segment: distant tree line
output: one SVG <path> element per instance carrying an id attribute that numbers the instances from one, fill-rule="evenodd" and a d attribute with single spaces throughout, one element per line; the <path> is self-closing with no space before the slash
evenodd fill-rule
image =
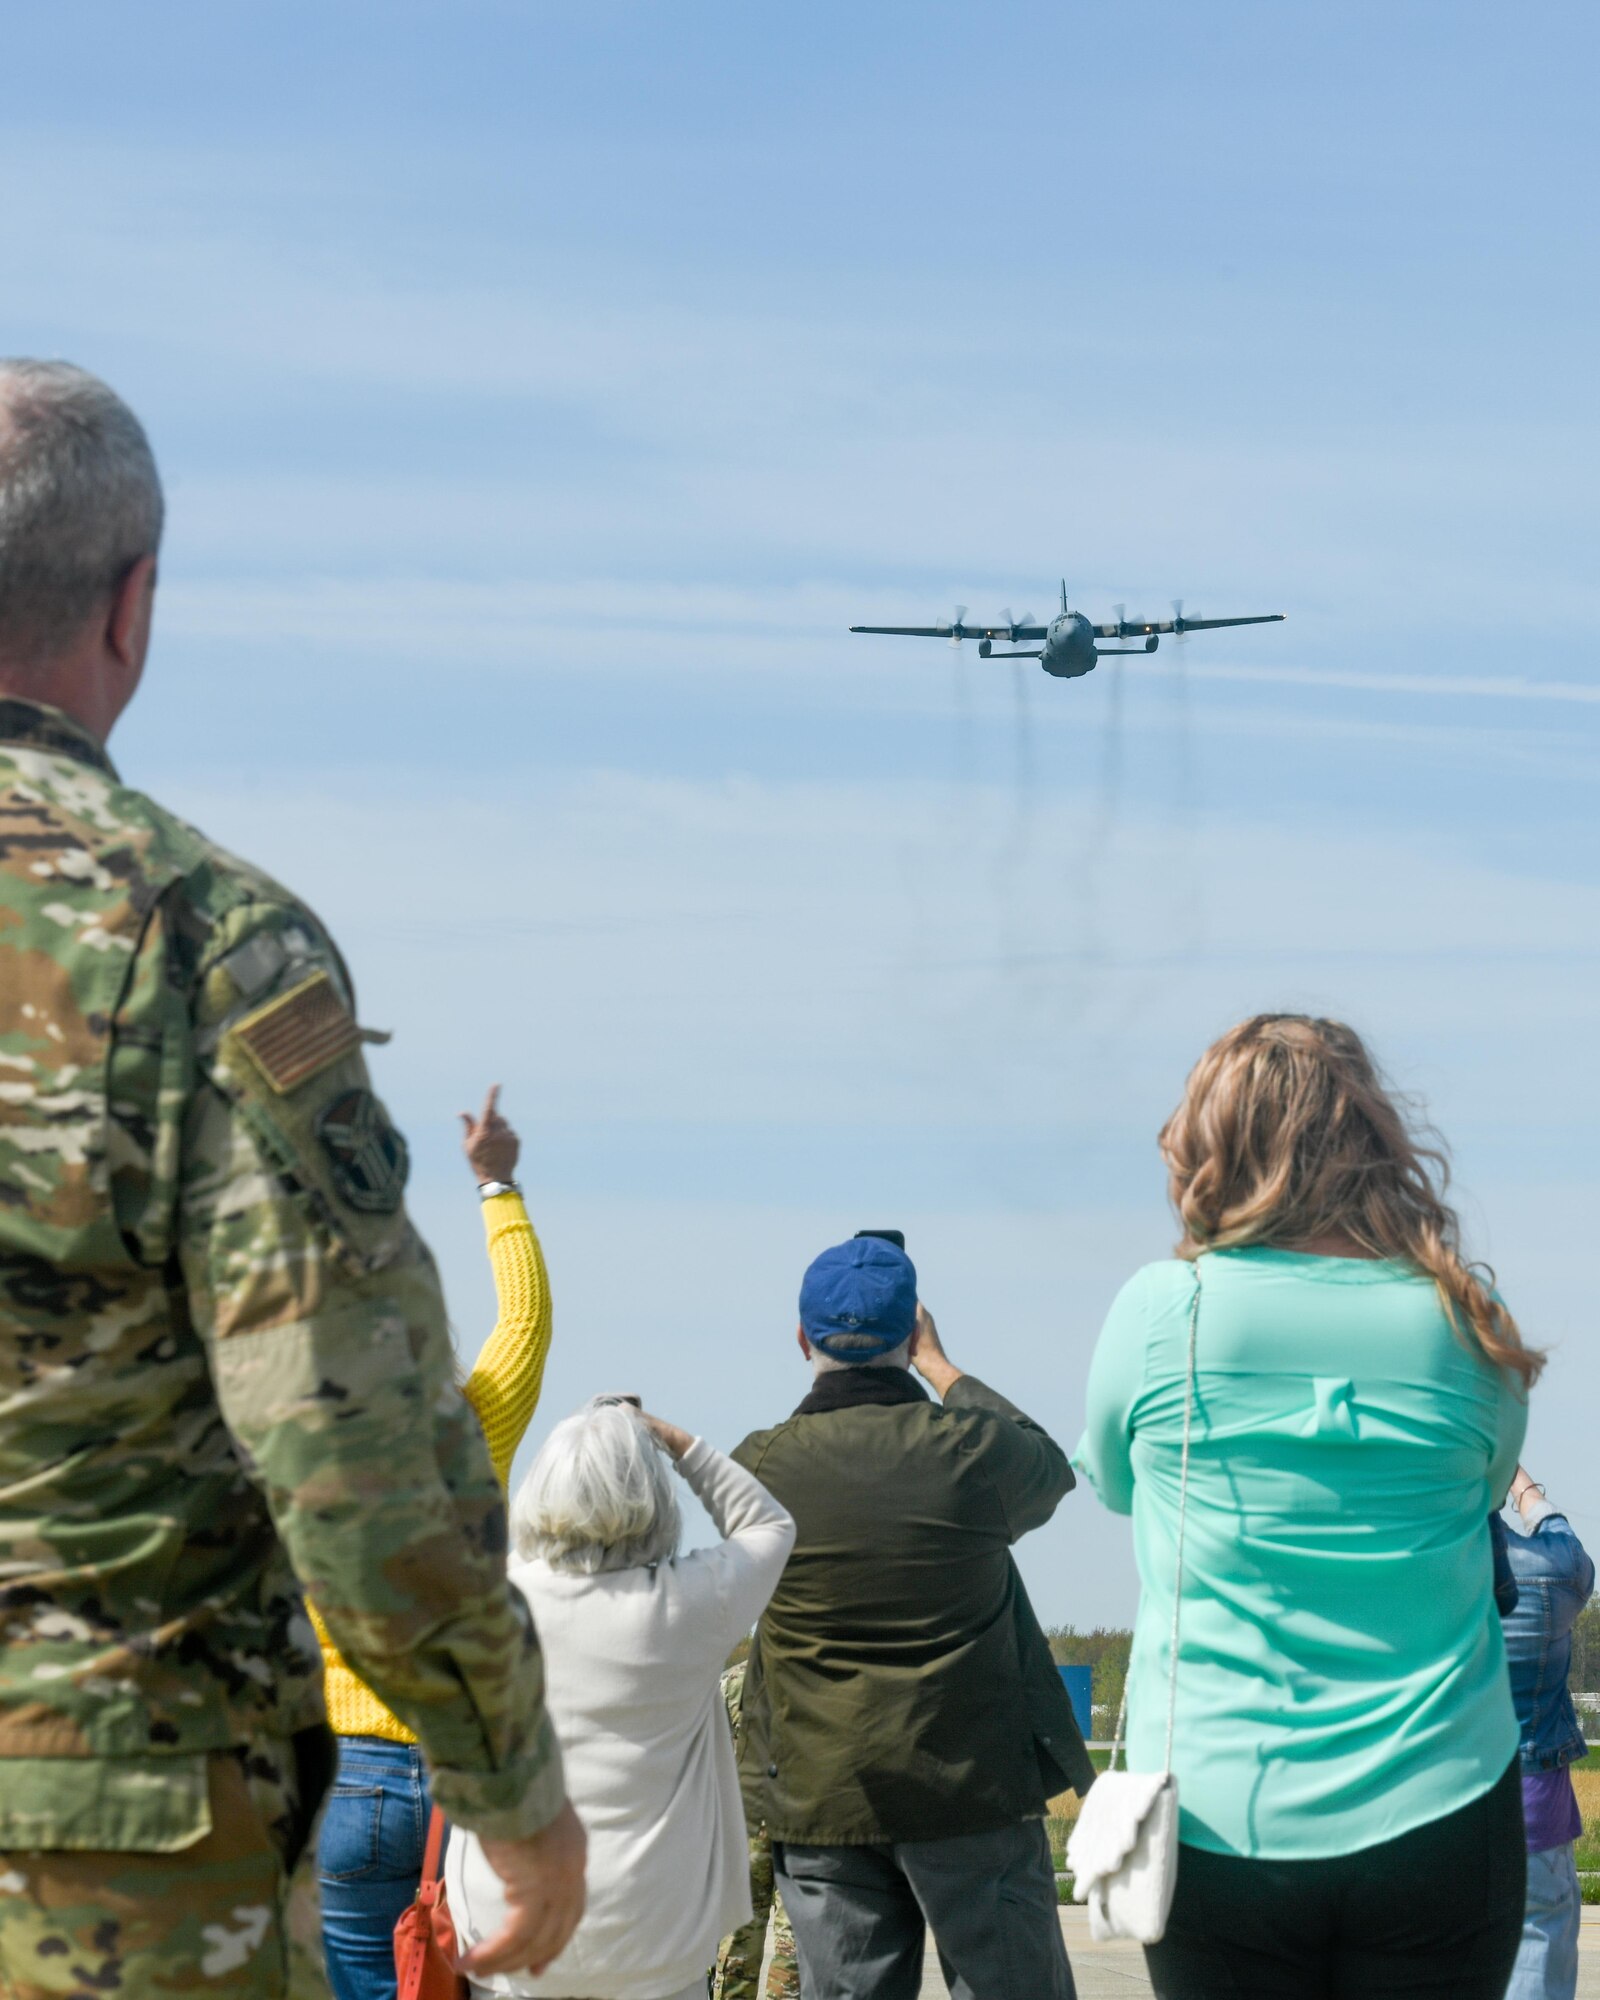
<path id="1" fill-rule="evenodd" d="M 1580 1614 L 1573 1629 L 1572 1642 L 1572 1661 L 1569 1685 L 1574 1692 L 1600 1693 L 1600 1595 L 1595 1595 Z"/>
<path id="2" fill-rule="evenodd" d="M 1595 1595 L 1575 1622 L 1572 1638 L 1572 1661 L 1569 1685 L 1575 1693 L 1600 1694 L 1600 1595 Z M 1592 1740 L 1600 1737 L 1600 1714 L 1593 1710 L 1582 1709 L 1579 1718 L 1585 1736 Z"/>
<path id="3" fill-rule="evenodd" d="M 1052 1654 L 1058 1665 L 1089 1665 L 1093 1670 L 1092 1697 L 1095 1710 L 1093 1735 L 1101 1740 L 1109 1739 L 1114 1730 L 1126 1680 L 1132 1639 L 1131 1629 L 1098 1627 L 1083 1633 L 1070 1624 L 1046 1628 Z"/>

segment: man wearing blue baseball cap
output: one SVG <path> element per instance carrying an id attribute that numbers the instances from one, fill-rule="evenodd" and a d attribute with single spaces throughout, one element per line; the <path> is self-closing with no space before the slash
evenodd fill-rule
<path id="1" fill-rule="evenodd" d="M 813 1370 L 813 1388 L 786 1422 L 748 1437 L 734 1454 L 796 1518 L 797 1545 L 755 1635 L 744 1687 L 740 1768 L 748 1816 L 771 1833 L 778 1886 L 793 1926 L 808 2000 L 912 2000 L 920 1989 L 925 1929 L 931 1927 L 952 2000 L 1069 2000 L 1075 1989 L 1060 1933 L 1053 1865 L 1043 1824 L 1048 1797 L 1069 1787 L 1085 1792 L 1094 1775 L 1067 1696 L 1009 1551 L 1015 1540 L 1048 1520 L 1075 1480 L 1062 1448 L 1008 1400 L 950 1362 L 917 1293 L 916 1268 L 888 1232 L 866 1233 L 821 1253 L 801 1283 L 799 1345 Z"/>

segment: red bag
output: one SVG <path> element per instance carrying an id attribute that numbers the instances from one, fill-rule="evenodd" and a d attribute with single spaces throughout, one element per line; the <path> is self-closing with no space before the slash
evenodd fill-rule
<path id="1" fill-rule="evenodd" d="M 466 1978 L 457 1971 L 458 1944 L 439 1871 L 445 1824 L 443 1813 L 436 1805 L 431 1812 L 420 1884 L 416 1898 L 395 1925 L 394 1952 L 399 2000 L 468 2000 L 469 1988 Z"/>

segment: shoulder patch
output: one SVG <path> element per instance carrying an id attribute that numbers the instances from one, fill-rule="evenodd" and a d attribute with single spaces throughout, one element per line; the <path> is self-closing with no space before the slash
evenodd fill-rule
<path id="1" fill-rule="evenodd" d="M 231 1032 L 276 1094 L 286 1094 L 360 1047 L 360 1032 L 326 972 L 318 971 L 293 989 L 242 1019 Z"/>
<path id="2" fill-rule="evenodd" d="M 344 1202 L 361 1213 L 390 1214 L 400 1207 L 409 1169 L 409 1153 L 404 1138 L 390 1122 L 377 1097 L 366 1088 L 350 1088 L 337 1095 L 316 1118 L 316 1136 L 330 1162 L 334 1183 Z"/>

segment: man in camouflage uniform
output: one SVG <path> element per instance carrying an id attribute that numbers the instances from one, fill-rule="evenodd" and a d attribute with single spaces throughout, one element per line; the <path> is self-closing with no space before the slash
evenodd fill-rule
<path id="1" fill-rule="evenodd" d="M 712 1981 L 712 2000 L 760 2000 L 760 1978 L 770 1915 L 773 1925 L 773 1954 L 766 1985 L 767 2000 L 800 2000 L 800 1982 L 794 1937 L 781 1899 L 776 1892 L 771 1841 L 765 1826 L 759 1825 L 749 1831 L 752 1919 L 721 1944 Z M 720 1685 L 737 1746 L 740 1738 L 745 1665 L 742 1661 L 725 1671 Z"/>
<path id="2" fill-rule="evenodd" d="M 301 1905 L 316 1810 L 331 1767 L 318 1657 L 301 1590 L 313 1595 L 346 1659 L 420 1737 L 440 1805 L 480 1836 L 511 1891 L 511 1923 L 478 1957 L 483 1971 L 541 1966 L 560 1951 L 582 1911 L 583 1844 L 546 1714 L 536 1634 L 504 1571 L 505 1514 L 480 1431 L 458 1391 L 435 1267 L 402 1208 L 406 1150 L 369 1086 L 347 972 L 319 922 L 288 893 L 119 781 L 103 743 L 140 679 L 149 630 L 162 495 L 142 429 L 103 383 L 63 364 L 0 363 L 0 1991 L 13 2000 L 204 1992 L 260 2000 L 319 1987 L 314 1905 Z"/>

